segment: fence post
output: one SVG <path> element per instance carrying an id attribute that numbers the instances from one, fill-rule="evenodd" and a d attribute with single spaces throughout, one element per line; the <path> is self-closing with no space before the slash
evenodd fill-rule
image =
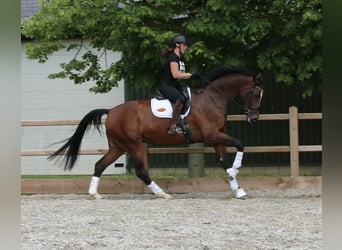
<path id="1" fill-rule="evenodd" d="M 202 153 L 198 154 L 189 154 L 188 157 L 188 177 L 204 177 L 205 175 L 205 161 L 204 154 Z M 195 143 L 190 146 L 191 147 L 204 147 L 204 143 Z"/>
<path id="2" fill-rule="evenodd" d="M 298 111 L 297 107 L 293 106 L 292 105 L 289 109 L 289 123 L 290 143 L 290 158 L 291 176 L 295 177 L 299 176 L 299 149 L 298 128 Z"/>

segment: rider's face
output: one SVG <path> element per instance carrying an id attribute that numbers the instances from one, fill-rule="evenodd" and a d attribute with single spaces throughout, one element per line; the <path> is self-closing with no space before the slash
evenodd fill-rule
<path id="1" fill-rule="evenodd" d="M 183 43 L 181 44 L 180 45 L 180 49 L 183 54 L 187 48 L 187 44 Z"/>

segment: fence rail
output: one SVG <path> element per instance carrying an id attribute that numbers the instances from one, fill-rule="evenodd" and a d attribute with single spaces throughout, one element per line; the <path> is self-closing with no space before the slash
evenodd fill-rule
<path id="1" fill-rule="evenodd" d="M 297 107 L 291 106 L 288 114 L 261 114 L 258 120 L 289 120 L 289 133 L 290 141 L 289 146 L 252 146 L 243 148 L 245 153 L 268 153 L 279 152 L 290 153 L 290 160 L 291 176 L 299 176 L 299 152 L 322 152 L 322 145 L 299 145 L 299 141 L 298 120 L 307 119 L 322 119 L 322 113 L 298 113 Z M 144 154 L 181 154 L 204 153 L 215 153 L 215 150 L 211 147 L 199 147 L 165 148 L 148 148 L 146 145 Z M 47 120 L 33 121 L 23 120 L 20 125 L 24 127 L 33 126 L 54 126 L 75 125 L 79 124 L 80 120 L 53 120 L 45 121 Z M 21 156 L 47 156 L 54 152 L 54 150 L 21 150 Z M 108 149 L 90 149 L 88 150 L 82 150 L 78 153 L 81 155 L 102 155 L 106 153 Z M 227 115 L 227 121 L 245 121 L 245 115 Z M 234 148 L 227 147 L 227 152 L 236 152 Z M 103 123 L 106 120 L 102 120 Z"/>

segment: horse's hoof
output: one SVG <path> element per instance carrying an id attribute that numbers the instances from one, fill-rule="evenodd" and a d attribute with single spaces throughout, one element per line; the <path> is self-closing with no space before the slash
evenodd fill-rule
<path id="1" fill-rule="evenodd" d="M 95 194 L 90 194 L 90 196 L 96 199 L 102 199 L 103 197 L 98 193 L 93 193 Z"/>
<path id="2" fill-rule="evenodd" d="M 248 199 L 248 195 L 247 194 L 242 188 L 238 188 L 235 192 L 235 195 L 237 199 L 243 199 L 241 200 Z"/>
<path id="3" fill-rule="evenodd" d="M 155 194 L 157 195 L 155 196 L 165 199 L 170 199 L 174 198 L 170 195 L 164 192 L 160 192 Z"/>

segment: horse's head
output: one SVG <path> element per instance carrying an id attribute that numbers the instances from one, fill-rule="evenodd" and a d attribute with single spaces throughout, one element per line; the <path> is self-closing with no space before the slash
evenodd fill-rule
<path id="1" fill-rule="evenodd" d="M 253 80 L 249 87 L 242 88 L 241 93 L 240 91 L 239 97 L 243 105 L 247 119 L 249 123 L 257 121 L 259 117 L 259 111 L 262 99 L 263 93 L 263 86 L 264 88 L 263 80 L 261 75 L 256 75 L 258 76 L 253 76 Z"/>
<path id="2" fill-rule="evenodd" d="M 221 94 L 221 96 L 229 101 L 233 101 L 232 98 L 232 94 L 234 99 L 239 99 L 239 103 L 244 109 L 247 116 L 248 122 L 253 122 L 259 119 L 259 111 L 263 93 L 263 86 L 264 86 L 262 77 L 260 74 L 256 76 L 250 71 L 247 68 L 227 65 L 219 67 L 209 72 L 208 77 L 205 81 L 211 86 L 213 91 Z"/>

